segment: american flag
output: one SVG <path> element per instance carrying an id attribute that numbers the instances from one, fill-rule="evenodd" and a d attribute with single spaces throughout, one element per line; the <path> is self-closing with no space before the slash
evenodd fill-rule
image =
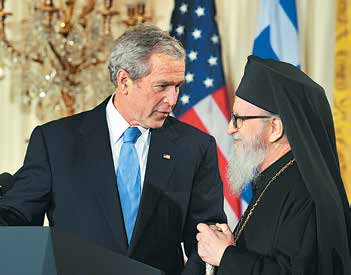
<path id="1" fill-rule="evenodd" d="M 185 82 L 180 91 L 178 102 L 173 112 L 177 118 L 198 128 L 203 131 L 212 135 L 216 138 L 219 167 L 224 187 L 225 202 L 224 207 L 228 218 L 228 222 L 232 229 L 233 229 L 241 215 L 241 205 L 240 198 L 231 194 L 229 188 L 226 173 L 230 149 L 233 144 L 231 137 L 226 134 L 227 125 L 230 118 L 227 94 L 222 66 L 220 40 L 217 25 L 215 18 L 215 4 L 213 0 L 176 0 L 171 21 L 171 35 L 181 41 L 186 51 L 186 65 Z"/>
<path id="2" fill-rule="evenodd" d="M 295 0 L 260 0 L 259 5 L 255 39 L 253 49 L 253 54 L 265 58 L 271 58 L 273 59 L 287 62 L 299 67 L 298 34 L 298 26 Z M 250 185 L 241 193 L 242 201 L 242 210 L 245 210 L 252 197 L 251 185 Z"/>

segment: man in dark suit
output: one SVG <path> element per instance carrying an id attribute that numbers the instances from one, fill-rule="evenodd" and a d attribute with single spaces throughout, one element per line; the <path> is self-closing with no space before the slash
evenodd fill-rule
<path id="1" fill-rule="evenodd" d="M 198 256 L 196 248 L 196 225 L 200 222 L 225 222 L 226 218 L 223 209 L 223 192 L 217 164 L 216 145 L 214 138 L 169 116 L 177 100 L 180 86 L 184 80 L 185 64 L 185 52 L 178 41 L 156 27 L 146 26 L 129 30 L 117 39 L 111 53 L 109 68 L 111 78 L 116 87 L 115 93 L 95 109 L 39 126 L 33 131 L 23 166 L 15 175 L 15 185 L 0 202 L 0 222 L 4 225 L 42 225 L 45 212 L 52 226 L 97 244 L 163 270 L 168 274 L 204 274 L 204 265 Z M 189 259 L 184 269 L 181 241 Z"/>

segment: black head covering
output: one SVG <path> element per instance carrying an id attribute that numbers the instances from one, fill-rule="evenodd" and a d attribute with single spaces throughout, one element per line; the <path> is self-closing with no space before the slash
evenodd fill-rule
<path id="1" fill-rule="evenodd" d="M 254 56 L 249 56 L 245 69 L 244 75 L 235 95 L 258 107 L 280 116 L 289 142 L 301 174 L 316 206 L 316 218 L 318 245 L 320 260 L 320 274 L 334 274 L 332 268 L 339 264 L 344 268 L 344 272 L 339 274 L 351 274 L 350 260 L 351 236 L 351 226 L 349 206 L 340 174 L 332 114 L 323 88 L 316 83 L 300 70 L 290 64 L 269 59 L 264 59 Z"/>

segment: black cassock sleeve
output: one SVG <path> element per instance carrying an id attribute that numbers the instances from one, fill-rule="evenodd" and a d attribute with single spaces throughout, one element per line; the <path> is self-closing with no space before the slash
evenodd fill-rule
<path id="1" fill-rule="evenodd" d="M 276 226 L 277 231 L 274 237 L 274 246 L 270 253 L 262 254 L 249 250 L 244 247 L 237 247 L 231 246 L 226 249 L 222 258 L 216 274 L 219 275 L 231 275 L 235 274 L 246 275 L 259 275 L 292 274 L 305 275 L 318 274 L 318 254 L 316 230 L 315 211 L 314 203 L 310 200 L 305 201 L 299 201 L 300 205 L 293 205 L 294 210 L 282 211 L 281 215 L 285 216 L 281 223 Z M 262 219 L 262 226 L 265 226 L 264 222 L 264 218 L 260 217 L 257 219 Z M 271 236 L 266 237 L 271 238 Z"/>

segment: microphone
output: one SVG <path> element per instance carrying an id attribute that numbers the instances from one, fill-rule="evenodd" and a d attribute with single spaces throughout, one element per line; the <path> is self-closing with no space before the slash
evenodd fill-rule
<path id="1" fill-rule="evenodd" d="M 12 175 L 8 173 L 4 173 L 0 174 L 0 197 L 4 196 L 5 193 L 12 188 L 14 184 L 14 180 Z"/>

